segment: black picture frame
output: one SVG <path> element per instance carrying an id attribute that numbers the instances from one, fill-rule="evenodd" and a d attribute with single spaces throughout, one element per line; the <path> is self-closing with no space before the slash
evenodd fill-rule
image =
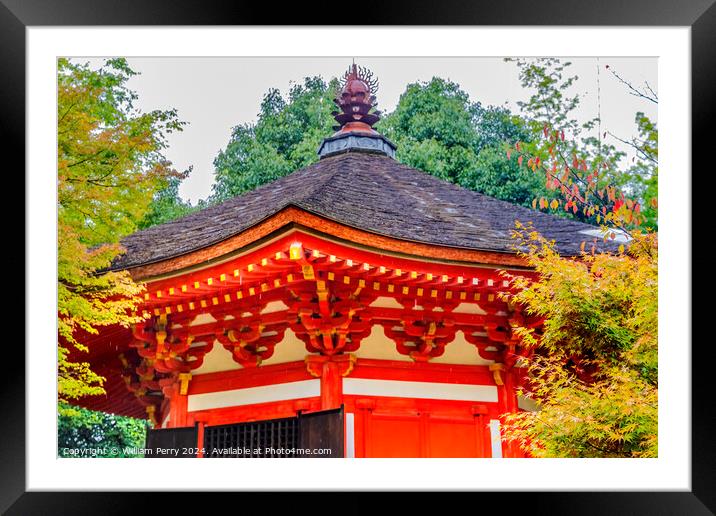
<path id="1" fill-rule="evenodd" d="M 328 2 L 306 3 L 283 3 L 279 6 L 239 1 L 143 0 L 0 0 L 0 138 L 6 154 L 18 157 L 16 169 L 24 168 L 25 128 L 25 29 L 30 26 L 143 25 L 280 25 L 295 24 L 428 25 L 687 26 L 691 28 L 692 112 L 692 144 L 693 170 L 711 170 L 716 98 L 716 0 L 600 0 L 540 0 L 508 0 L 485 2 L 442 0 L 438 5 L 418 1 L 362 4 Z M 692 335 L 692 490 L 688 492 L 555 492 L 463 494 L 450 504 L 459 504 L 469 495 L 468 507 L 486 509 L 495 502 L 502 512 L 507 509 L 544 514 L 716 514 L 716 429 L 712 391 L 709 387 L 714 362 L 712 338 L 699 339 Z M 25 492 L 25 364 L 24 348 L 6 341 L 3 347 L 2 418 L 0 437 L 0 510 L 12 514 L 117 514 L 146 507 L 145 496 L 129 496 L 125 493 Z M 704 202 L 694 197 L 690 209 L 694 225 L 708 216 L 707 189 L 697 188 Z M 165 513 L 183 507 L 186 501 L 179 493 L 166 493 L 158 497 Z M 272 509 L 295 508 L 307 497 L 296 492 L 287 500 L 271 497 Z M 709 271 L 708 252 L 692 253 L 692 271 Z M 350 496 L 353 501 L 337 501 L 337 510 L 372 505 L 368 498 Z M 707 327 L 710 316 L 693 316 L 708 309 L 708 302 L 696 303 L 694 297 L 692 318 Z M 404 512 L 413 503 L 424 504 L 425 496 L 414 494 L 400 503 Z M 13 191 L 31 194 L 31 186 L 20 182 Z M 691 326 L 683 328 L 685 342 L 668 344 L 687 347 Z M 14 262 L 18 262 L 21 237 L 15 247 Z M 217 507 L 217 493 L 212 493 L 212 506 Z M 316 498 L 306 506 L 315 506 Z"/>

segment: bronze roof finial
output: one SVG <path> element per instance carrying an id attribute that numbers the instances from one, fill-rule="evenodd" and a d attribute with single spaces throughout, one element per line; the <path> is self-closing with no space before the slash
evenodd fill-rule
<path id="1" fill-rule="evenodd" d="M 353 132 L 375 133 L 372 127 L 379 119 L 380 112 L 374 109 L 377 105 L 375 96 L 378 86 L 378 81 L 369 70 L 353 63 L 343 77 L 342 82 L 342 87 L 334 101 L 341 110 L 332 112 L 336 120 L 340 125 L 333 128 L 340 133 Z"/>

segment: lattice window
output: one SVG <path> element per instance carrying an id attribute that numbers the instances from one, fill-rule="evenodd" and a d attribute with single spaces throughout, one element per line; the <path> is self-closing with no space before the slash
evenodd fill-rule
<path id="1" fill-rule="evenodd" d="M 205 427 L 204 439 L 205 457 L 236 457 L 240 458 L 265 457 L 291 458 L 296 456 L 291 450 L 299 448 L 299 418 L 285 418 L 272 420 Z"/>

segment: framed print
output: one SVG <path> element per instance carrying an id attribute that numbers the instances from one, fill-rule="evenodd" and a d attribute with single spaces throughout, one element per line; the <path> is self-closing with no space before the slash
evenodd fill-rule
<path id="1" fill-rule="evenodd" d="M 486 5 L 393 3 L 372 8 L 291 6 L 271 12 L 251 6 L 153 2 L 135 10 L 114 3 L 2 1 L 3 133 L 9 149 L 25 149 L 26 192 L 26 350 L 6 345 L 2 509 L 11 514 L 118 511 L 134 506 L 134 491 L 172 491 L 168 509 L 183 491 L 339 491 L 465 491 L 519 507 L 549 507 L 549 513 L 709 514 L 716 510 L 708 340 L 692 337 L 692 313 L 709 305 L 692 299 L 692 271 L 707 277 L 706 248 L 692 256 L 692 223 L 708 220 L 708 201 L 692 195 L 697 163 L 707 171 L 714 103 L 716 8 L 710 1 L 685 2 L 677 11 L 668 2 L 588 3 L 574 10 L 556 2 Z M 544 318 L 557 314 L 572 328 L 579 320 L 561 315 L 578 289 L 537 300 L 515 293 L 537 283 L 545 254 L 517 251 L 510 239 L 515 216 L 531 213 L 565 268 L 581 256 L 597 270 L 584 293 L 594 304 L 613 297 L 588 297 L 613 287 L 623 299 L 623 314 L 607 304 L 609 340 L 635 349 L 601 361 L 599 321 L 552 347 L 552 363 L 528 346 L 551 342 Z M 592 396 L 587 421 L 618 405 L 620 426 L 581 440 L 544 438 L 551 424 L 574 429 L 576 422 L 534 393 L 554 392 L 557 375 L 540 385 L 534 364 L 579 381 L 573 396 Z M 612 284 L 600 252 L 622 257 L 635 241 L 647 247 L 630 279 Z M 621 162 L 635 180 L 618 191 L 611 187 L 610 168 Z M 86 293 L 111 275 L 115 294 L 99 301 Z M 578 109 L 569 103 L 574 81 L 589 82 Z M 644 243 L 656 234 L 667 239 L 657 260 Z M 620 382 L 624 390 L 593 390 L 632 373 L 637 380 Z M 68 429 L 78 411 L 94 422 Z M 93 194 L 79 193 L 87 173 Z M 121 439 L 95 429 L 108 424 Z M 331 456 L 338 461 L 312 460 L 305 455 Z M 647 276 L 654 289 L 635 288 Z M 574 110 L 574 121 L 553 112 Z M 92 317 L 106 326 L 94 332 Z M 612 232 L 598 231 L 609 219 Z"/>

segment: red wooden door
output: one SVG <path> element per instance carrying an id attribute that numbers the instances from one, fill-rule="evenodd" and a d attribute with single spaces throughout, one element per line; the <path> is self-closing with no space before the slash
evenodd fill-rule
<path id="1" fill-rule="evenodd" d="M 490 456 L 489 431 L 485 426 L 486 420 L 481 416 L 475 416 L 466 408 L 463 414 L 457 413 L 453 410 L 448 414 L 436 409 L 425 411 L 396 411 L 382 410 L 378 407 L 370 411 L 361 411 L 362 424 L 356 429 L 355 438 L 364 444 L 364 457 L 439 457 L 443 458 L 452 457 L 472 458 Z"/>

